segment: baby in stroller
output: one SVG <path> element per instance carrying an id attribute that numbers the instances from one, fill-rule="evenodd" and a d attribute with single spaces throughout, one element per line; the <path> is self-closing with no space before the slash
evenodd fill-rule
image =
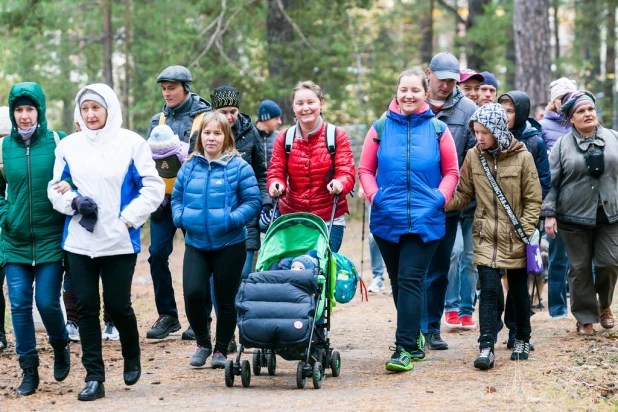
<path id="1" fill-rule="evenodd" d="M 317 268 L 319 264 L 317 252 L 316 250 L 311 250 L 304 254 L 299 256 L 295 258 L 287 257 L 278 262 L 273 263 L 268 270 L 304 270 Z"/>

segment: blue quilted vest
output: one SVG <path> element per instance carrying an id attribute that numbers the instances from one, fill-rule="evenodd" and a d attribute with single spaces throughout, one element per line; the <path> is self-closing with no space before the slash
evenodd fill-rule
<path id="1" fill-rule="evenodd" d="M 378 151 L 378 166 L 377 181 L 379 188 L 375 196 L 371 212 L 370 230 L 376 236 L 397 244 L 401 236 L 407 234 L 418 234 L 425 243 L 444 237 L 446 215 L 444 211 L 445 196 L 437 189 L 441 181 L 440 155 L 439 140 L 430 119 L 434 116 L 430 109 L 425 112 L 408 116 L 388 111 Z M 440 121 L 441 132 L 445 131 L 446 125 Z M 373 127 L 378 130 L 376 122 Z"/>

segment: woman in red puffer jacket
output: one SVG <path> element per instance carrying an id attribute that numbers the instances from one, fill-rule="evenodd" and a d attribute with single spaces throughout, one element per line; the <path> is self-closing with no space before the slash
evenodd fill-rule
<path id="1" fill-rule="evenodd" d="M 345 213 L 349 211 L 345 196 L 353 189 L 355 182 L 355 171 L 354 160 L 348 136 L 342 128 L 336 127 L 336 148 L 333 162 L 326 141 L 326 125 L 321 116 L 324 99 L 320 87 L 311 81 L 298 82 L 293 93 L 293 109 L 297 119 L 295 137 L 288 157 L 285 150 L 286 129 L 278 135 L 274 144 L 272 157 L 268 172 L 267 184 L 271 198 L 281 196 L 279 207 L 282 214 L 298 212 L 306 212 L 314 214 L 327 221 L 331 218 L 333 195 L 342 194 L 335 213 L 335 219 L 331 234 L 331 250 L 336 253 L 341 246 L 345 225 Z"/>

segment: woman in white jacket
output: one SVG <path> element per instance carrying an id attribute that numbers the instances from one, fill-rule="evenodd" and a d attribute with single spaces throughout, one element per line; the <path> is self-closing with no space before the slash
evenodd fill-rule
<path id="1" fill-rule="evenodd" d="M 164 185 L 158 174 L 148 145 L 144 139 L 135 133 L 121 128 L 122 118 L 119 101 L 113 90 L 104 84 L 93 84 L 82 88 L 76 97 L 75 118 L 79 120 L 81 131 L 66 137 L 57 145 L 53 178 L 48 187 L 48 196 L 56 210 L 67 215 L 62 244 L 67 253 L 77 297 L 79 331 L 83 353 L 82 362 L 87 372 L 85 387 L 78 396 L 78 400 L 95 400 L 105 396 L 104 385 L 105 373 L 102 355 L 99 315 L 100 306 L 99 289 L 99 276 L 102 280 L 104 304 L 119 331 L 124 361 L 124 380 L 127 385 L 136 384 L 141 373 L 139 339 L 137 323 L 130 299 L 132 281 L 137 255 L 140 251 L 140 228 L 164 198 Z M 57 182 L 71 178 L 75 190 L 68 190 Z"/>

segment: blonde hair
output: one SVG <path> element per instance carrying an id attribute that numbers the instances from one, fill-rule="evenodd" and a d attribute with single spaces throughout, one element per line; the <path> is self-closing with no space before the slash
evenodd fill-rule
<path id="1" fill-rule="evenodd" d="M 308 90 L 314 92 L 320 101 L 324 103 L 324 98 L 323 93 L 321 89 L 317 84 L 312 81 L 302 81 L 298 82 L 293 90 L 292 101 L 294 100 L 295 95 L 297 91 L 304 90 Z"/>
<path id="2" fill-rule="evenodd" d="M 232 154 L 241 155 L 235 148 L 235 142 L 230 125 L 226 116 L 222 114 L 217 110 L 206 114 L 202 120 L 194 146 L 194 151 L 191 155 L 188 160 L 192 158 L 196 153 L 205 156 L 205 152 L 201 136 L 204 129 L 210 122 L 215 122 L 222 132 L 224 137 L 222 149 L 222 154 Z"/>

